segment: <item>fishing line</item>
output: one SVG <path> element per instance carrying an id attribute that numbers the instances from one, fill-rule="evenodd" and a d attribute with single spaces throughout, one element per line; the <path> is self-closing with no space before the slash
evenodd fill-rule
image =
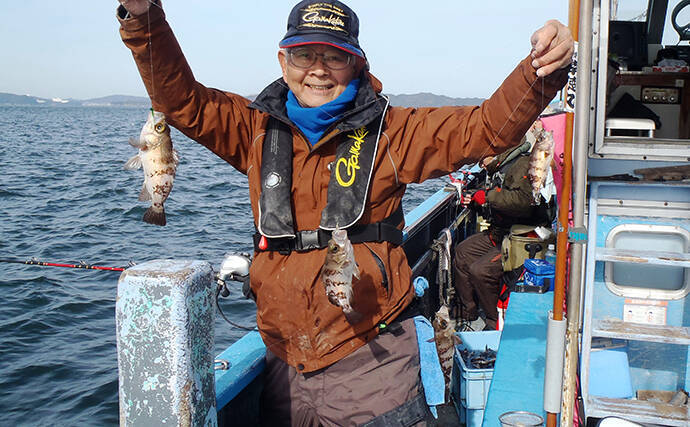
<path id="1" fill-rule="evenodd" d="M 479 158 L 483 158 L 485 153 L 491 148 L 498 138 L 503 129 L 505 128 L 514 114 L 521 105 L 528 94 L 540 78 L 538 75 L 535 80 L 531 84 L 524 93 L 522 97 L 502 126 L 496 134 L 489 145 L 486 148 Z M 542 94 L 541 92 L 542 100 L 541 105 L 543 105 L 543 96 L 544 82 L 544 78 L 541 78 L 542 82 Z"/>
<path id="2" fill-rule="evenodd" d="M 219 298 L 221 291 L 228 288 L 223 285 L 218 285 L 215 294 L 215 301 L 218 312 L 225 321 L 231 325 L 237 328 L 248 331 L 258 330 L 258 327 L 249 327 L 237 324 L 231 321 L 225 316 L 219 303 Z"/>
<path id="3" fill-rule="evenodd" d="M 161 9 L 162 10 L 163 8 L 154 0 L 149 0 L 149 2 L 150 4 L 155 6 Z"/>
<path id="4" fill-rule="evenodd" d="M 232 326 L 246 331 L 258 331 L 258 326 L 252 327 L 245 326 L 241 325 L 229 320 L 224 314 L 220 306 L 219 301 L 219 295 L 223 292 L 223 288 L 227 289 L 227 286 L 223 286 L 219 285 L 217 288 L 215 297 L 216 307 L 218 312 L 225 321 Z M 299 332 L 295 332 L 295 333 L 289 336 L 279 340 L 277 340 L 273 343 L 265 346 L 267 350 L 271 349 L 276 346 L 290 340 L 299 334 Z"/>
<path id="5" fill-rule="evenodd" d="M 542 79 L 542 83 L 541 98 L 541 104 L 539 105 L 544 105 L 544 96 L 545 84 L 544 79 Z"/>
<path id="6" fill-rule="evenodd" d="M 151 110 L 153 116 L 153 101 L 155 98 L 155 80 L 154 73 L 153 56 L 152 41 L 151 30 L 150 9 L 150 5 L 147 9 L 147 14 L 148 36 L 148 40 L 150 60 L 151 78 L 151 95 L 150 97 L 152 106 Z M 155 4 L 154 1 L 150 0 L 149 1 L 150 4 Z"/>
<path id="7" fill-rule="evenodd" d="M 241 325 L 229 320 L 224 314 L 221 307 L 219 303 L 219 296 L 222 294 L 224 297 L 230 295 L 227 286 L 224 280 L 220 280 L 217 287 L 215 295 L 215 301 L 218 312 L 225 321 L 232 326 L 246 331 L 258 331 L 258 326 L 252 327 Z M 267 350 L 272 348 L 277 345 L 292 339 L 300 333 L 296 332 L 289 336 L 282 339 L 278 340 L 272 344 L 266 346 Z M 219 280 L 217 273 L 216 275 L 217 280 Z"/>
<path id="8" fill-rule="evenodd" d="M 147 15 L 148 37 L 149 53 L 150 57 L 151 79 L 151 94 L 150 98 L 153 106 L 153 101 L 155 98 L 155 80 L 154 76 L 153 53 L 151 31 L 150 8 L 150 5 L 147 9 Z M 149 4 L 157 7 L 162 10 L 164 9 L 154 0 L 148 0 Z M 153 114 L 153 107 L 152 109 L 151 109 Z"/>

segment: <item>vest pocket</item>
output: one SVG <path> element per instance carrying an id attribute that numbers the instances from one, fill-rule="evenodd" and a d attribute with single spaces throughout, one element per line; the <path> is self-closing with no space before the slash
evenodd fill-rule
<path id="1" fill-rule="evenodd" d="M 364 244 L 372 255 L 376 263 L 379 268 L 381 275 L 381 285 L 388 293 L 388 279 L 386 270 L 385 265 L 383 261 L 377 253 L 368 246 L 370 245 Z"/>

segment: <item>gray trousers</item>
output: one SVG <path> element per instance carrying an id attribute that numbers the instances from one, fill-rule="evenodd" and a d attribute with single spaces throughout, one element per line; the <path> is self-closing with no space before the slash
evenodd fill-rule
<path id="1" fill-rule="evenodd" d="M 334 364 L 314 372 L 301 374 L 267 350 L 266 361 L 266 377 L 260 403 L 263 426 L 356 426 L 367 422 L 378 416 L 396 408 L 414 398 L 421 392 L 419 354 L 414 320 L 410 318 L 400 322 L 403 330 L 396 334 L 389 332 L 381 334 L 370 342 Z"/>

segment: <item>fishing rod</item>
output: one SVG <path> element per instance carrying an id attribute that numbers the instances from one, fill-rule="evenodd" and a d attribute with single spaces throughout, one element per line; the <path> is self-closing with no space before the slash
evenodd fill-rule
<path id="1" fill-rule="evenodd" d="M 226 257 L 219 273 L 215 274 L 218 285 L 215 293 L 217 310 L 224 320 L 233 326 L 248 331 L 256 330 L 256 327 L 251 327 L 240 325 L 229 320 L 224 314 L 219 303 L 219 296 L 227 297 L 230 293 L 224 280 L 232 280 L 246 282 L 248 288 L 248 269 L 250 261 L 248 255 L 244 254 L 238 256 L 234 254 Z M 118 267 L 114 267 L 90 265 L 81 260 L 79 264 L 70 264 L 41 261 L 35 258 L 28 260 L 21 260 L 0 258 L 0 262 L 8 263 L 69 268 L 86 269 L 113 271 L 124 271 L 126 268 Z M 128 267 L 135 265 L 131 260 Z"/>
<path id="2" fill-rule="evenodd" d="M 91 265 L 87 264 L 83 261 L 78 264 L 52 263 L 54 262 L 39 261 L 35 258 L 31 258 L 30 260 L 26 260 L 4 259 L 0 258 L 0 262 L 21 264 L 30 265 L 48 266 L 57 267 L 71 268 L 86 269 L 103 270 L 110 271 L 124 271 L 126 268 L 118 267 L 112 267 Z M 130 266 L 135 264 L 130 262 Z"/>

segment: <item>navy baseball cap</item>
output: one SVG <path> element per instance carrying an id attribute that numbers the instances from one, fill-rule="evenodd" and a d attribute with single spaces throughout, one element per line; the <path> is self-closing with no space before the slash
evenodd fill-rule
<path id="1" fill-rule="evenodd" d="M 279 48 L 287 48 L 311 44 L 327 44 L 365 59 L 365 55 L 359 44 L 358 38 L 359 30 L 359 20 L 355 13 L 347 6 L 341 2 L 336 0 L 317 1 L 313 0 L 304 0 L 297 4 L 292 10 L 288 18 L 287 32 L 279 44 Z"/>

